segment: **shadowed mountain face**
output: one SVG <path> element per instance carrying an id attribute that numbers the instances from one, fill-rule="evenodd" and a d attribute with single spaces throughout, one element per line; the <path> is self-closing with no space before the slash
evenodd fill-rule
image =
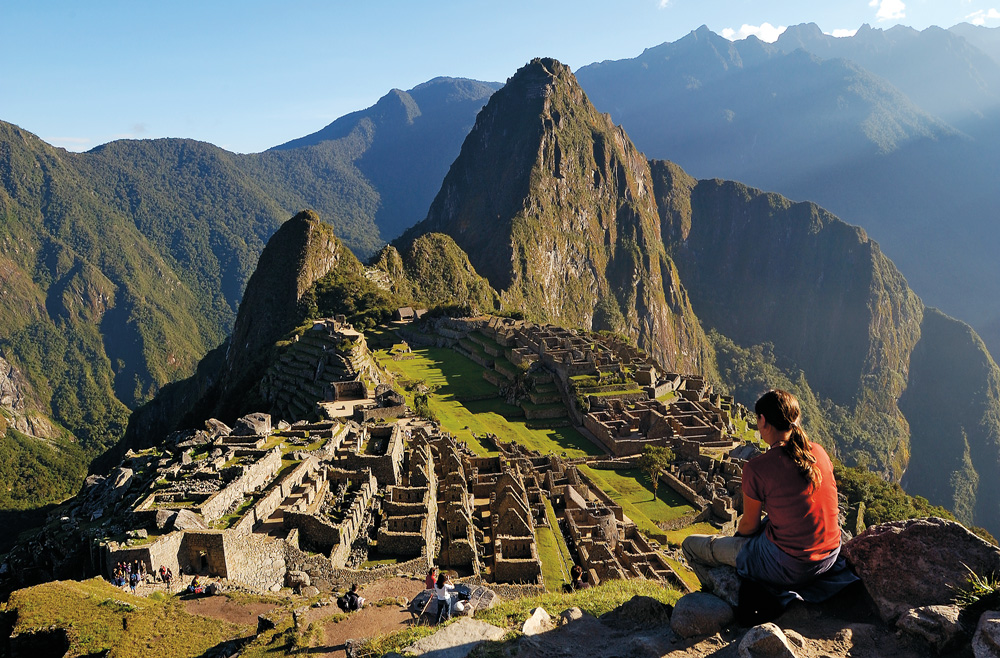
<path id="1" fill-rule="evenodd" d="M 908 287 L 900 272 L 861 229 L 847 225 L 812 203 L 797 203 L 732 182 L 694 180 L 672 163 L 652 161 L 652 174 L 667 244 L 689 292 L 693 308 L 704 325 L 740 345 L 771 349 L 792 381 L 798 380 L 812 411 L 822 417 L 810 427 L 847 463 L 866 465 L 893 480 L 902 477 L 908 491 L 953 510 L 962 521 L 1000 529 L 997 476 L 1000 465 L 1000 372 L 979 338 L 967 325 L 926 307 Z M 744 381 L 759 381 L 759 373 L 726 365 L 725 371 L 734 389 L 745 389 Z"/>
<path id="2" fill-rule="evenodd" d="M 790 27 L 774 45 L 753 38 L 731 43 L 704 27 L 675 42 L 651 48 L 635 59 L 603 62 L 578 70 L 578 78 L 597 108 L 611 112 L 648 156 L 671 159 L 696 177 L 716 176 L 779 192 L 789 198 L 813 200 L 849 222 L 862 225 L 898 265 L 912 286 L 926 301 L 973 324 L 996 350 L 1000 345 L 1000 263 L 988 255 L 1000 248 L 1000 235 L 993 228 L 1000 203 L 1000 190 L 992 179 L 1000 164 L 1000 134 L 997 108 L 1000 101 L 1000 65 L 956 33 L 932 28 L 919 33 L 902 27 L 886 31 L 863 28 L 854 38 L 838 39 L 824 35 L 813 25 Z"/>
<path id="3" fill-rule="evenodd" d="M 629 334 L 668 367 L 700 370 L 711 369 L 710 352 L 673 265 L 664 252 L 647 163 L 622 130 L 594 110 L 567 67 L 551 59 L 536 59 L 518 71 L 483 109 L 424 220 L 399 239 L 401 252 L 421 234 L 435 232 L 449 235 L 500 295 L 503 308 L 522 310 L 530 319 L 588 329 L 605 329 Z"/>

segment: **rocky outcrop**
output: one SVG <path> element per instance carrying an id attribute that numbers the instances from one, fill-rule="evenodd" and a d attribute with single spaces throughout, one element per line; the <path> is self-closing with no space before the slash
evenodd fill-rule
<path id="1" fill-rule="evenodd" d="M 847 465 L 863 464 L 951 511 L 965 523 L 982 525 L 992 532 L 1000 530 L 1000 478 L 995 477 L 1000 452 L 1000 372 L 977 335 L 967 325 L 924 306 L 892 262 L 862 229 L 846 224 L 813 203 L 799 203 L 731 181 L 694 179 L 670 161 L 651 161 L 652 182 L 668 252 L 677 264 L 695 311 L 703 323 L 741 346 L 766 345 L 797 385 L 805 381 L 821 402 L 806 420 Z M 737 389 L 745 382 L 728 380 L 727 384 Z M 732 391 L 753 396 L 757 391 Z"/>
<path id="2" fill-rule="evenodd" d="M 686 595 L 679 600 L 675 606 L 671 618 L 671 627 L 675 633 L 684 638 L 714 634 L 734 620 L 734 612 L 731 606 L 714 595 L 702 592 L 695 592 Z"/>
<path id="3" fill-rule="evenodd" d="M 842 553 L 857 572 L 876 605 L 882 620 L 892 624 L 913 609 L 928 606 L 950 605 L 957 592 L 967 587 L 969 577 L 973 574 L 983 577 L 1000 572 L 1000 549 L 984 541 L 957 523 L 936 518 L 892 522 L 873 527 L 844 545 Z"/>
<path id="4" fill-rule="evenodd" d="M 225 409 L 233 405 L 229 397 L 249 387 L 247 380 L 259 377 L 260 366 L 266 362 L 276 342 L 295 327 L 301 318 L 300 300 L 316 281 L 338 266 L 342 258 L 356 260 L 335 236 L 331 227 L 321 222 L 317 214 L 311 211 L 302 211 L 283 224 L 268 242 L 248 283 L 238 312 L 226 357 L 226 364 L 220 387 L 220 406 Z"/>
<path id="5" fill-rule="evenodd" d="M 648 164 L 621 129 L 595 110 L 567 67 L 552 59 L 536 59 L 518 71 L 483 109 L 424 221 L 411 229 L 396 244 L 402 251 L 421 235 L 436 232 L 448 234 L 499 294 L 504 308 L 521 311 L 531 320 L 628 334 L 667 367 L 689 372 L 712 371 L 712 354 L 672 262 L 664 251 Z"/>
<path id="6" fill-rule="evenodd" d="M 402 254 L 393 245 L 387 245 L 376 257 L 373 262 L 374 266 L 387 274 L 392 292 L 418 306 L 428 307 L 450 305 L 468 308 L 475 313 L 492 313 L 500 308 L 500 297 L 485 278 L 478 273 L 467 256 L 451 237 L 442 233 L 428 233 L 418 237 L 408 244 Z"/>
<path id="7" fill-rule="evenodd" d="M 319 279 L 339 266 L 358 272 L 363 268 L 354 256 L 335 236 L 331 227 L 323 223 L 313 211 L 302 211 L 284 223 L 268 242 L 248 283 L 231 336 L 226 343 L 207 354 L 192 377 L 166 386 L 155 398 L 132 414 L 124 439 L 95 462 L 93 469 L 106 468 L 120 459 L 128 448 L 142 448 L 157 444 L 173 430 L 193 426 L 212 416 L 233 422 L 239 415 L 261 407 L 254 388 L 275 354 L 276 343 L 301 322 L 307 310 L 303 308 L 303 298 Z"/>

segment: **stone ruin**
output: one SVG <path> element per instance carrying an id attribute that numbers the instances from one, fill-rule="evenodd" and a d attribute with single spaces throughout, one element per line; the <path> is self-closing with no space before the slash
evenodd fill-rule
<path id="1" fill-rule="evenodd" d="M 276 416 L 293 420 L 315 420 L 352 416 L 358 403 L 369 405 L 374 404 L 366 381 L 378 385 L 381 381 L 379 371 L 370 354 L 364 335 L 354 329 L 342 316 L 314 321 L 312 327 L 293 339 L 263 376 L 260 387 L 263 397 L 271 406 L 271 412 Z"/>
<path id="2" fill-rule="evenodd" d="M 645 577 L 684 587 L 654 546 L 625 517 L 621 509 L 572 464 L 489 436 L 500 454 L 480 458 L 432 422 L 409 417 L 400 395 L 381 385 L 376 390 L 377 404 L 401 417 L 312 422 L 279 423 L 272 428 L 270 415 L 259 413 L 241 418 L 232 429 L 212 419 L 203 430 L 181 436 L 173 450 L 156 458 L 154 480 L 131 510 L 134 525 L 149 530 L 145 540 L 105 541 L 104 570 L 121 561 L 142 559 L 152 571 L 162 564 L 173 569 L 211 573 L 260 591 L 280 586 L 287 570 L 305 570 L 318 582 L 339 582 L 377 572 L 384 567 L 359 568 L 371 561 L 405 565 L 417 572 L 434 563 L 492 582 L 543 586 L 535 529 L 550 525 L 547 506 L 552 505 L 561 532 L 594 583 L 616 578 Z M 643 353 L 623 345 L 608 346 L 570 331 L 495 318 L 473 325 L 489 339 L 476 344 L 522 363 L 542 363 L 552 389 L 541 389 L 545 404 L 561 405 L 558 382 L 576 372 L 633 369 L 638 382 L 654 392 L 665 386 L 681 395 L 673 402 L 614 400 L 596 417 L 623 441 L 665 441 L 680 456 L 663 480 L 698 508 L 699 518 L 725 523 L 735 518 L 740 482 L 739 460 L 715 461 L 700 455 L 700 448 L 730 429 L 732 406 L 698 378 L 665 373 L 643 361 Z M 362 336 L 352 342 L 349 325 L 333 321 L 316 323 L 290 350 L 295 359 L 282 361 L 281 377 L 304 376 L 291 361 L 309 356 L 314 380 L 336 371 L 339 376 L 362 375 L 358 367 L 370 357 L 345 346 L 365 347 Z M 337 398 L 360 380 L 343 381 L 322 396 Z M 336 360 L 349 352 L 356 360 Z"/>

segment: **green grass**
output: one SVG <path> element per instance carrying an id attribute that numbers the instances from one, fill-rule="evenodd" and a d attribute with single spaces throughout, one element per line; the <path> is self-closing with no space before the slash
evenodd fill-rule
<path id="1" fill-rule="evenodd" d="M 413 359 L 397 361 L 385 357 L 384 353 L 379 353 L 381 366 L 410 380 L 422 380 L 436 390 L 436 395 L 443 400 L 457 400 L 473 398 L 497 393 L 497 389 L 483 378 L 484 368 L 467 357 L 447 348 L 423 348 L 412 351 Z"/>
<path id="2" fill-rule="evenodd" d="M 25 633 L 54 626 L 67 629 L 71 644 L 69 655 L 89 655 L 110 649 L 110 656 L 119 658 L 177 656 L 200 656 L 217 644 L 246 634 L 246 630 L 234 624 L 186 613 L 180 600 L 174 597 L 161 601 L 130 595 L 100 579 L 85 581 L 56 581 L 13 592 L 7 608 L 18 615 L 14 632 Z M 127 630 L 123 629 L 123 619 L 127 625 Z"/>
<path id="3" fill-rule="evenodd" d="M 412 351 L 416 358 L 406 361 L 381 360 L 381 366 L 407 379 L 425 381 L 428 385 L 438 387 L 427 403 L 444 429 L 467 443 L 476 454 L 485 455 L 491 453 L 481 444 L 472 438 L 472 433 L 479 435 L 491 433 L 506 441 L 514 440 L 528 448 L 544 453 L 564 453 L 570 458 L 602 454 L 599 448 L 572 427 L 527 427 L 523 417 L 524 413 L 521 408 L 508 405 L 498 398 L 462 402 L 454 396 L 456 391 L 464 392 L 465 397 L 479 396 L 484 391 L 496 394 L 497 389 L 481 378 L 483 368 L 466 357 L 451 350 L 440 348 L 427 348 Z M 413 394 L 406 393 L 409 400 Z"/>
<path id="4" fill-rule="evenodd" d="M 658 401 L 662 402 L 667 403 L 671 402 L 679 396 L 675 391 L 669 391 L 662 395 L 655 398 Z"/>
<path id="5" fill-rule="evenodd" d="M 686 537 L 693 534 L 716 534 L 720 531 L 711 524 L 706 522 L 693 524 L 677 530 L 672 530 L 665 533 L 667 543 L 673 546 L 679 546 Z"/>
<path id="6" fill-rule="evenodd" d="M 374 658 L 391 652 L 402 653 L 403 649 L 415 642 L 434 633 L 442 627 L 454 622 L 456 618 L 439 626 L 424 625 L 420 626 L 412 626 L 403 630 L 387 634 L 382 634 L 366 640 L 356 649 L 355 655 L 359 658 Z"/>
<path id="7" fill-rule="evenodd" d="M 215 527 L 225 529 L 231 528 L 246 512 L 258 500 L 258 496 L 246 496 L 241 503 L 233 513 L 225 515 L 219 519 L 214 524 Z"/>
<path id="8" fill-rule="evenodd" d="M 688 586 L 692 588 L 693 591 L 699 591 L 701 587 L 701 584 L 694 572 L 689 569 L 679 561 L 665 555 L 664 558 L 667 562 Z"/>
<path id="9" fill-rule="evenodd" d="M 548 591 L 557 591 L 561 589 L 562 584 L 568 581 L 568 575 L 560 553 L 555 535 L 552 529 L 548 527 L 536 527 L 535 531 L 536 535 L 538 553 L 541 564 L 541 568 L 545 586 Z"/>
<path id="10" fill-rule="evenodd" d="M 664 531 L 660 530 L 657 523 L 674 519 L 694 511 L 694 508 L 667 486 L 661 483 L 654 501 L 651 483 L 646 476 L 636 469 L 622 471 L 600 470 L 581 465 L 580 470 L 587 475 L 618 504 L 622 506 L 624 512 L 637 526 L 641 532 L 662 543 L 668 541 Z"/>
<path id="11" fill-rule="evenodd" d="M 549 523 L 549 528 L 538 528 L 538 537 L 539 555 L 542 561 L 542 568 L 545 585 L 548 591 L 560 591 L 562 584 L 571 582 L 570 571 L 574 562 L 558 524 L 555 512 L 550 501 L 545 499 L 546 516 Z M 543 534 L 547 535 L 543 541 Z"/>
<path id="12" fill-rule="evenodd" d="M 613 610 L 635 596 L 647 596 L 673 606 L 682 593 L 652 581 L 642 580 L 613 580 L 594 587 L 569 593 L 555 592 L 503 601 L 493 608 L 478 612 L 475 618 L 508 630 L 508 634 L 500 642 L 485 642 L 470 655 L 511 655 L 505 651 L 493 652 L 492 648 L 502 648 L 507 642 L 516 640 L 520 635 L 519 629 L 535 607 L 542 607 L 553 616 L 570 607 L 579 607 L 584 613 L 599 616 Z M 437 631 L 441 627 L 431 626 L 414 626 L 406 629 L 366 640 L 359 648 L 357 654 L 361 658 L 373 658 L 391 652 L 402 653 L 403 649 L 416 641 Z"/>
<path id="13" fill-rule="evenodd" d="M 476 618 L 503 628 L 519 627 L 530 616 L 530 612 L 536 607 L 542 607 L 551 614 L 556 615 L 570 607 L 578 607 L 585 613 L 597 616 L 607 613 L 636 596 L 648 596 L 667 604 L 675 604 L 681 593 L 653 581 L 636 579 L 607 581 L 597 586 L 569 593 L 554 592 L 533 596 L 503 601 L 494 607 L 476 614 Z"/>
<path id="14" fill-rule="evenodd" d="M 644 393 L 644 389 L 635 388 L 624 390 L 617 390 L 598 392 L 593 392 L 581 391 L 582 394 L 588 395 L 594 397 L 608 397 L 624 395 L 639 394 Z"/>

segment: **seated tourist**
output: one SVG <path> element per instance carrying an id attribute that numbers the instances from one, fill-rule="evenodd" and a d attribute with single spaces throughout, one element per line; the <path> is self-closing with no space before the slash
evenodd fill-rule
<path id="1" fill-rule="evenodd" d="M 590 587 L 590 583 L 585 578 L 583 570 L 579 565 L 574 565 L 571 569 L 572 585 L 572 589 L 575 590 L 585 589 Z"/>
<path id="2" fill-rule="evenodd" d="M 361 610 L 367 600 L 365 598 L 360 596 L 358 592 L 358 586 L 355 582 L 351 587 L 350 591 L 346 595 L 347 607 L 349 611 Z"/>
<path id="3" fill-rule="evenodd" d="M 735 567 L 742 580 L 759 584 L 786 603 L 795 598 L 811 601 L 822 601 L 857 579 L 840 559 L 841 535 L 838 519 L 838 499 L 831 461 L 824 449 L 810 440 L 801 426 L 799 402 L 789 392 L 773 390 L 761 397 L 755 405 L 760 435 L 769 450 L 745 463 L 742 474 L 743 512 L 735 536 L 691 535 L 682 542 L 682 550 L 689 564 L 703 583 L 708 583 L 707 570 L 714 566 L 727 565 Z"/>

